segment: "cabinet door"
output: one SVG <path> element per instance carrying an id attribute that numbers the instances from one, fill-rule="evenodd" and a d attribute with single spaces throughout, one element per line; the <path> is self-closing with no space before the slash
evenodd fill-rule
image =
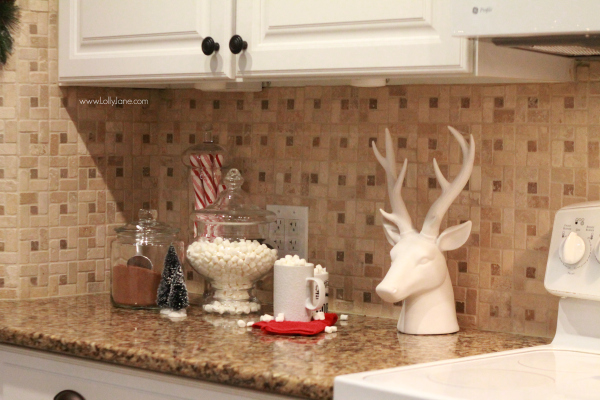
<path id="1" fill-rule="evenodd" d="M 236 33 L 249 43 L 247 50 L 238 56 L 237 73 L 244 77 L 320 77 L 379 76 L 425 74 L 446 74 L 470 72 L 472 59 L 469 41 L 451 37 L 450 0 L 314 0 L 292 1 L 270 0 L 237 0 L 237 10 Z"/>
<path id="2" fill-rule="evenodd" d="M 83 83 L 108 82 L 121 83 L 143 82 L 150 83 L 195 81 L 208 78 L 228 79 L 233 77 L 233 57 L 227 46 L 233 30 L 233 0 L 180 0 L 169 2 L 162 0 L 59 0 L 59 82 L 64 83 Z M 208 57 L 202 53 L 201 42 L 208 35 L 221 45 L 221 50 Z"/>
<path id="3" fill-rule="evenodd" d="M 0 346 L 0 400 L 41 400 L 52 399 L 60 392 L 67 389 L 77 392 L 87 400 L 195 400 L 199 399 L 222 400 L 248 400 L 252 399 L 281 400 L 288 397 L 230 386 L 118 366 L 112 364 L 96 362 L 14 347 Z"/>

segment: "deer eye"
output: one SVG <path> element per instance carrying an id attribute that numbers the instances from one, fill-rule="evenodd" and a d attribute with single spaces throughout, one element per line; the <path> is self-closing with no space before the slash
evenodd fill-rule
<path id="1" fill-rule="evenodd" d="M 431 261 L 433 259 L 429 257 L 424 257 L 420 259 L 417 264 L 420 265 L 426 264 L 427 263 Z"/>

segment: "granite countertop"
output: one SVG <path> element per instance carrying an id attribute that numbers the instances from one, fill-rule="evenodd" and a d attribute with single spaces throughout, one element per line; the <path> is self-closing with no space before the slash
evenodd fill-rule
<path id="1" fill-rule="evenodd" d="M 314 337 L 290 337 L 266 335 L 257 329 L 238 328 L 236 322 L 240 316 L 227 317 L 204 314 L 199 307 L 190 307 L 186 320 L 175 322 L 160 316 L 156 311 L 118 309 L 111 306 L 109 294 L 99 294 L 62 298 L 0 302 L 0 342 L 95 360 L 242 387 L 307 398 L 332 398 L 334 377 L 338 375 L 461 357 L 546 344 L 550 339 L 465 329 L 454 335 L 426 336 L 413 336 L 396 333 L 396 320 L 350 315 L 347 323 L 338 322 L 338 332 L 333 334 L 321 334 Z M 246 321 L 259 319 L 257 315 L 242 317 Z"/>

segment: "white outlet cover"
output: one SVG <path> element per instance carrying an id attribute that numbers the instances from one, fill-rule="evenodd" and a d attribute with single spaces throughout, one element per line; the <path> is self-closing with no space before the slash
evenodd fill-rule
<path id="1" fill-rule="evenodd" d="M 308 207 L 300 206 L 266 205 L 267 210 L 274 212 L 278 220 L 283 219 L 283 229 L 277 230 L 275 223 L 271 224 L 270 237 L 271 240 L 283 239 L 283 249 L 279 248 L 279 258 L 283 257 L 288 254 L 293 255 L 297 255 L 302 258 L 307 259 L 308 255 Z M 296 223 L 296 229 L 292 228 L 292 223 Z"/>

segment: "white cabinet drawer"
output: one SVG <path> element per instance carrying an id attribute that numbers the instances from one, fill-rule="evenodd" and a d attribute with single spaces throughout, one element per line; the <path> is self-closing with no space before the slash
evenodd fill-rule
<path id="1" fill-rule="evenodd" d="M 244 399 L 283 399 L 287 397 L 177 377 L 80 359 L 8 346 L 0 346 L 0 400 L 52 400 L 60 392 L 67 389 L 77 392 L 87 400 L 164 400 L 221 399 L 225 400 Z"/>

